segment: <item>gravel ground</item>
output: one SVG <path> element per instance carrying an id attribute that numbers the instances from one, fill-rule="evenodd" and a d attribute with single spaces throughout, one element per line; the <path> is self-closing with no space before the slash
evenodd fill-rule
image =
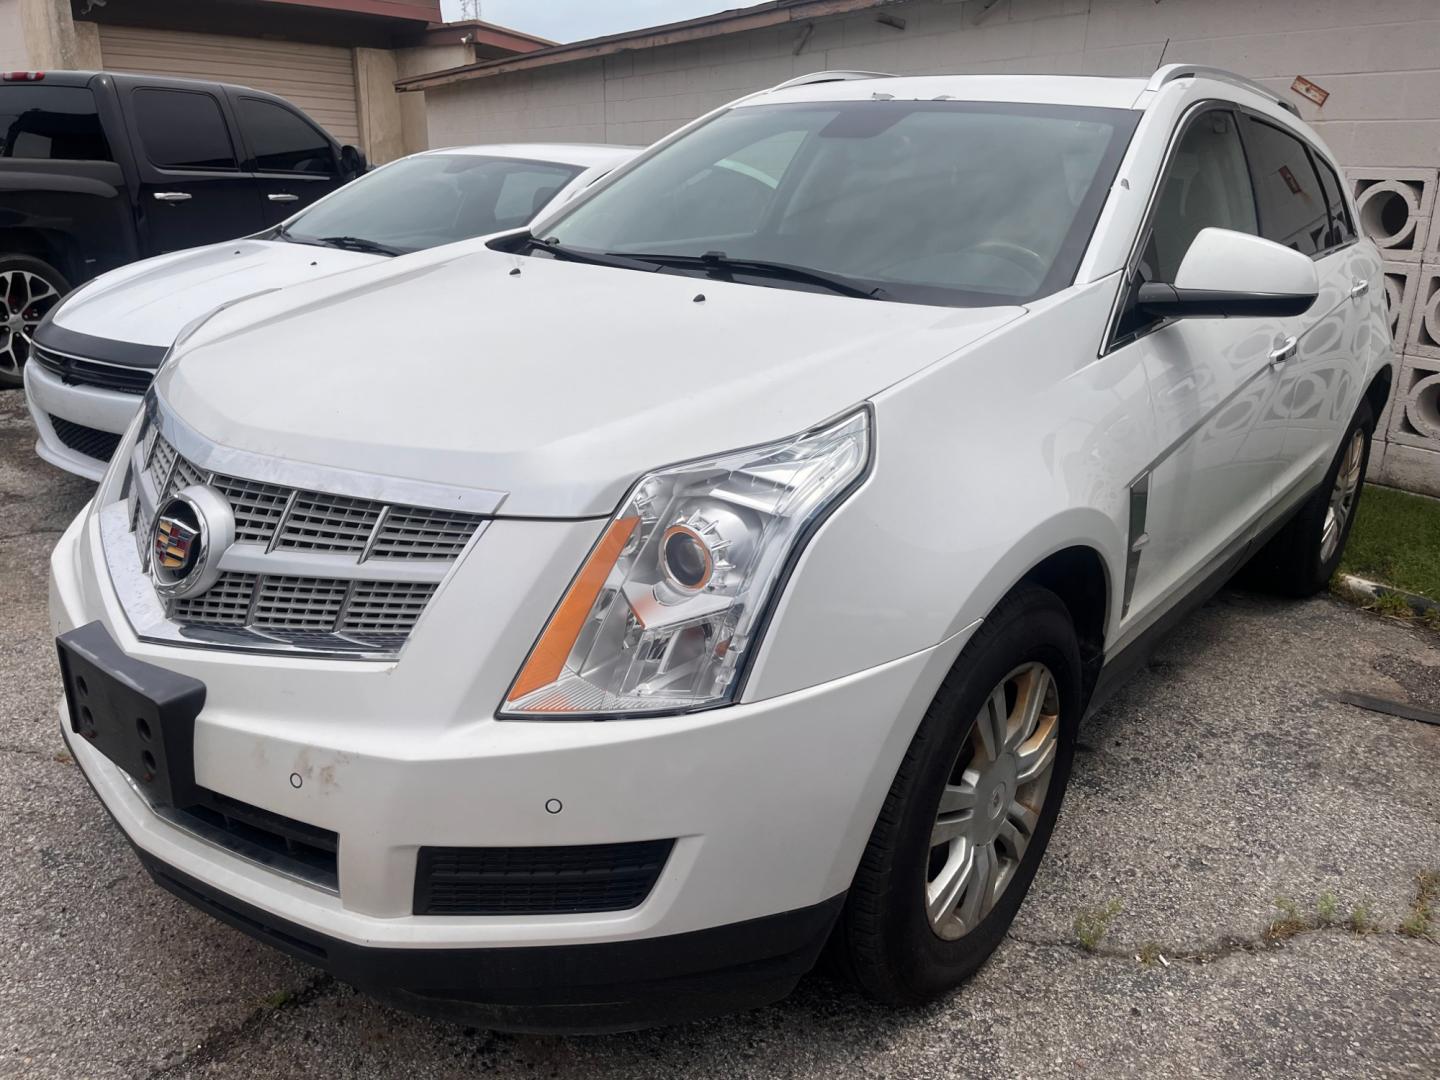
<path id="1" fill-rule="evenodd" d="M 195 912 L 152 886 L 64 753 L 52 712 L 59 689 L 46 619 L 47 555 L 57 534 L 88 498 L 90 487 L 39 462 L 19 393 L 0 393 L 0 827 L 5 840 L 0 869 L 0 1077 L 523 1077 L 1022 1076 L 1440 1076 L 1440 944 L 1396 932 L 1415 899 L 1415 875 L 1440 866 L 1440 728 L 1340 705 L 1333 695 L 1352 690 L 1435 707 L 1440 686 L 1440 636 L 1361 613 L 1324 597 L 1298 605 L 1228 590 L 1193 618 L 1085 731 L 1075 777 L 1048 856 L 1008 941 L 973 982 L 939 1006 L 901 1013 L 878 1008 L 822 976 L 811 976 L 787 1002 L 732 1018 L 633 1035 L 569 1039 L 505 1036 L 422 1020 L 385 1008 Z M 1323 893 L 1337 896 L 1338 921 L 1274 943 L 1265 936 L 1279 896 L 1311 913 Z M 1119 904 L 1095 951 L 1081 949 L 1073 925 L 1077 913 Z M 1344 919 L 1357 904 L 1367 908 L 1377 932 L 1354 934 Z"/>

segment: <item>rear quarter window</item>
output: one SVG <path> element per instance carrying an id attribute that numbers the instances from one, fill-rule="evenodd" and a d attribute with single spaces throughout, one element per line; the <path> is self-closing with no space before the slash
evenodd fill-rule
<path id="1" fill-rule="evenodd" d="M 0 158 L 49 159 L 110 162 L 113 158 L 97 112 L 93 94 L 88 88 L 23 84 L 0 85 Z"/>

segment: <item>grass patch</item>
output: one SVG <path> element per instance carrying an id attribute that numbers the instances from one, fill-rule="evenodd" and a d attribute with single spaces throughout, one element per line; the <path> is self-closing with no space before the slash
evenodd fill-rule
<path id="1" fill-rule="evenodd" d="M 1120 901 L 1112 901 L 1102 907 L 1084 910 L 1077 914 L 1074 920 L 1074 930 L 1081 948 L 1088 952 L 1095 951 L 1108 932 L 1111 923 L 1121 909 Z"/>
<path id="2" fill-rule="evenodd" d="M 1391 489 L 1366 485 L 1341 566 L 1341 571 L 1440 601 L 1440 501 Z"/>

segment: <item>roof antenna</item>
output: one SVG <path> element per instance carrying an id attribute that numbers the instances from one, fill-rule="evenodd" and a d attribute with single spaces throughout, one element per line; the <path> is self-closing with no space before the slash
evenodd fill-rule
<path id="1" fill-rule="evenodd" d="M 1157 69 L 1163 65 L 1164 61 L 1164 57 L 1171 39 L 1167 37 L 1162 47 L 1162 51 L 1156 65 Z"/>

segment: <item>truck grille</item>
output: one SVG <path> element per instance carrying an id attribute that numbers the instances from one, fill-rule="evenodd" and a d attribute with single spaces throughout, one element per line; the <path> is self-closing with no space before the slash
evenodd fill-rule
<path id="1" fill-rule="evenodd" d="M 132 475 L 129 490 L 131 527 L 142 569 L 148 567 L 151 528 L 157 507 L 190 485 L 207 484 L 227 500 L 235 517 L 235 544 L 228 554 L 244 554 L 244 567 L 223 568 L 217 582 L 201 594 L 168 601 L 164 614 L 181 627 L 236 633 L 316 651 L 394 651 L 405 641 L 439 587 L 440 580 L 486 520 L 484 515 L 389 503 L 285 486 L 205 471 L 180 454 L 151 421 L 135 458 L 141 476 Z M 142 499 L 142 487 L 154 496 Z"/>

